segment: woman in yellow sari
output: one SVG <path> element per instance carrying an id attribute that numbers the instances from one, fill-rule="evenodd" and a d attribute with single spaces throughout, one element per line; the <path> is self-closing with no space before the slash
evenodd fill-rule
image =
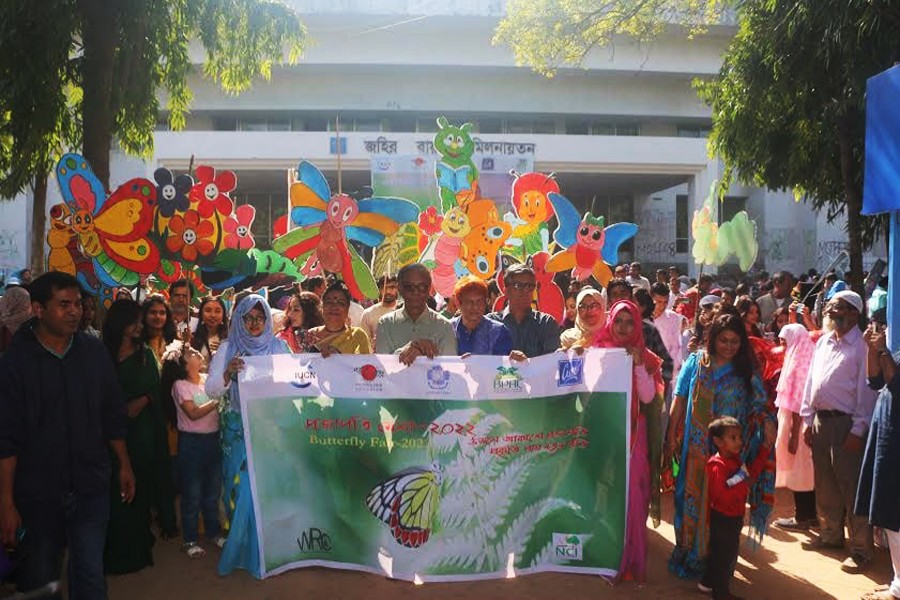
<path id="1" fill-rule="evenodd" d="M 351 296 L 348 287 L 341 281 L 337 281 L 327 288 L 322 299 L 324 324 L 309 330 L 310 339 L 315 341 L 313 345 L 318 349 L 325 358 L 334 354 L 368 354 L 372 353 L 371 341 L 363 328 L 349 326 L 349 311 Z"/>

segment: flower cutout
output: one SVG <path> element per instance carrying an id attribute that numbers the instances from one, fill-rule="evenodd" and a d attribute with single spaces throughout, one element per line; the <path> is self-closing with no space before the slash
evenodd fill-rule
<path id="1" fill-rule="evenodd" d="M 187 196 L 194 184 L 193 180 L 189 175 L 183 174 L 173 178 L 172 172 L 164 168 L 159 168 L 154 173 L 154 179 L 157 184 L 158 211 L 165 218 L 173 216 L 176 211 L 184 212 L 189 208 L 190 202 Z"/>
<path id="2" fill-rule="evenodd" d="M 443 220 L 443 216 L 438 214 L 436 206 L 430 206 L 419 214 L 418 223 L 419 228 L 423 235 L 430 237 L 438 234 L 441 230 L 441 225 Z"/>
<path id="3" fill-rule="evenodd" d="M 233 202 L 227 194 L 236 188 L 237 182 L 236 175 L 230 171 L 223 171 L 217 175 L 214 167 L 204 166 L 198 166 L 195 171 L 198 181 L 190 190 L 190 199 L 197 203 L 196 208 L 201 217 L 208 218 L 217 212 L 224 217 L 231 215 L 233 208 Z"/>
<path id="4" fill-rule="evenodd" d="M 226 247 L 232 249 L 245 250 L 255 247 L 255 242 L 251 233 L 251 226 L 255 216 L 255 209 L 252 205 L 246 204 L 236 208 L 234 215 L 230 217 L 224 222 L 223 227 L 226 233 L 224 241 Z"/>
<path id="5" fill-rule="evenodd" d="M 209 220 L 202 219 L 198 211 L 189 210 L 183 215 L 174 215 L 168 224 L 169 235 L 166 241 L 166 248 L 173 253 L 180 253 L 184 261 L 193 262 L 197 260 L 198 254 L 205 256 L 210 255 L 214 249 L 214 243 L 208 239 L 214 232 L 214 227 Z"/>

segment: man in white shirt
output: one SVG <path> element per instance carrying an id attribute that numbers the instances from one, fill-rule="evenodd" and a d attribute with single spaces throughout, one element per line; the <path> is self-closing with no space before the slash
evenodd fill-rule
<path id="1" fill-rule="evenodd" d="M 848 523 L 851 555 L 841 564 L 844 571 L 858 574 L 870 565 L 873 554 L 873 531 L 866 518 L 854 515 L 854 506 L 866 437 L 874 409 L 876 393 L 867 386 L 867 345 L 858 327 L 859 317 L 863 310 L 863 300 L 854 292 L 847 290 L 836 294 L 826 305 L 826 314 L 834 325 L 833 331 L 822 335 L 816 345 L 808 376 L 800 413 L 807 426 L 804 436 L 806 442 L 812 449 L 817 510 L 821 523 L 820 536 L 803 544 L 804 549 L 844 548 L 844 522 Z"/>
<path id="2" fill-rule="evenodd" d="M 663 340 L 665 346 L 673 360 L 673 380 L 677 377 L 682 361 L 682 332 L 686 322 L 683 316 L 667 308 L 670 292 L 669 287 L 664 283 L 656 283 L 651 286 L 651 297 L 654 304 L 653 321 Z"/>
<path id="3" fill-rule="evenodd" d="M 643 288 L 649 292 L 651 285 L 648 279 L 642 276 L 641 263 L 637 262 L 632 262 L 629 271 L 629 275 L 624 279 L 634 288 Z"/>
<path id="4" fill-rule="evenodd" d="M 384 315 L 397 309 L 398 289 L 398 281 L 396 276 L 392 275 L 382 275 L 377 282 L 379 293 L 380 301 L 365 309 L 362 313 L 359 326 L 367 332 L 374 348 L 377 332 L 378 320 Z"/>

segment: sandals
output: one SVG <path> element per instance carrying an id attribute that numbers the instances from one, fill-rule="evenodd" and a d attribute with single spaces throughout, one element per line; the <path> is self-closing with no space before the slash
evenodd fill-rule
<path id="1" fill-rule="evenodd" d="M 206 554 L 205 550 L 195 542 L 189 542 L 184 544 L 183 544 L 182 548 L 186 553 L 189 558 L 194 559 L 198 559 L 204 557 Z"/>

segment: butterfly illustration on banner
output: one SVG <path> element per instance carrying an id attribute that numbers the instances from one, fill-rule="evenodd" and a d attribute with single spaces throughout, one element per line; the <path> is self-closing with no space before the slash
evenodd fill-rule
<path id="1" fill-rule="evenodd" d="M 568 199 L 559 194 L 551 192 L 547 195 L 557 215 L 560 224 L 554 232 L 554 241 L 565 249 L 554 254 L 546 265 L 546 271 L 559 272 L 571 269 L 573 277 L 577 280 L 582 281 L 593 276 L 604 288 L 612 277 L 610 266 L 618 263 L 618 252 L 621 244 L 636 235 L 638 228 L 637 224 L 621 222 L 604 227 L 605 221 L 604 216 L 595 216 L 588 211 L 581 218 L 577 209 Z"/>
<path id="2" fill-rule="evenodd" d="M 375 486 L 367 495 L 366 504 L 372 514 L 389 526 L 392 535 L 397 543 L 409 548 L 417 548 L 425 544 L 429 539 L 434 519 L 439 508 L 441 488 L 443 481 L 442 468 L 436 461 L 427 466 L 415 466 L 402 470 Z"/>
<path id="3" fill-rule="evenodd" d="M 290 219 L 300 227 L 273 240 L 273 249 L 304 269 L 316 262 L 326 272 L 340 274 L 354 297 L 359 300 L 366 298 L 377 299 L 377 287 L 371 272 L 350 243 L 351 240 L 372 247 L 380 245 L 387 236 L 396 232 L 402 224 L 415 221 L 419 212 L 418 206 L 409 200 L 391 197 L 370 197 L 358 201 L 345 194 L 331 195 L 330 187 L 321 171 L 309 162 L 302 161 L 298 169 L 299 179 L 290 186 Z"/>
<path id="4" fill-rule="evenodd" d="M 159 250 L 148 236 L 153 223 L 157 200 L 156 185 L 147 179 L 137 178 L 127 181 L 107 196 L 103 186 L 84 157 L 72 153 L 62 156 L 56 167 L 57 179 L 64 203 L 51 208 L 51 228 L 47 238 L 51 251 L 48 261 L 50 269 L 69 272 L 79 278 L 83 285 L 96 293 L 103 287 L 132 286 L 139 283 L 140 275 L 152 274 L 158 269 L 160 261 Z M 69 245 L 74 240 L 75 248 Z"/>

